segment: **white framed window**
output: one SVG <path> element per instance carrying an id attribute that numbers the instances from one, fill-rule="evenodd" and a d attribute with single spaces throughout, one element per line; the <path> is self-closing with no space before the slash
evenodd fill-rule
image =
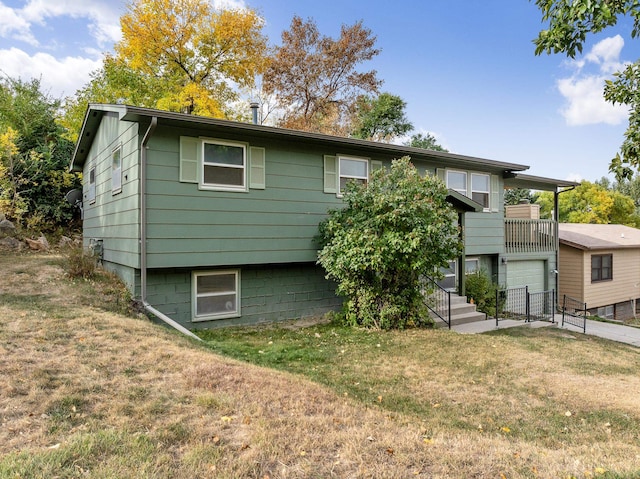
<path id="1" fill-rule="evenodd" d="M 361 184 L 366 184 L 369 177 L 369 159 L 342 156 L 338 158 L 339 180 L 339 195 L 346 189 L 346 184 L 350 181 L 355 181 Z"/>
<path id="2" fill-rule="evenodd" d="M 448 188 L 452 189 L 465 196 L 468 196 L 467 191 L 467 173 L 462 171 L 451 170 L 447 170 L 447 179 L 446 183 Z"/>
<path id="3" fill-rule="evenodd" d="M 465 258 L 465 273 L 468 274 L 473 274 L 479 271 L 480 267 L 479 266 L 479 259 L 477 258 Z"/>
<path id="4" fill-rule="evenodd" d="M 490 195 L 490 176 L 487 174 L 483 174 L 471 173 L 471 199 L 482 205 L 485 210 L 489 209 Z"/>
<path id="5" fill-rule="evenodd" d="M 202 163 L 201 186 L 205 188 L 228 190 L 246 190 L 246 179 L 247 145 L 243 143 L 230 142 L 217 140 L 204 140 L 202 143 Z"/>
<path id="6" fill-rule="evenodd" d="M 239 270 L 223 270 L 225 271 L 194 272 L 192 276 L 193 306 L 192 304 L 193 317 L 193 321 L 203 321 L 235 317 L 240 316 L 240 288 L 239 284 L 240 276 Z"/>
<path id="7" fill-rule="evenodd" d="M 96 168 L 94 164 L 89 170 L 88 175 L 87 201 L 91 204 L 95 203 L 96 197 Z"/>
<path id="8" fill-rule="evenodd" d="M 122 192 L 122 148 L 120 145 L 112 151 L 112 193 L 115 194 Z"/>

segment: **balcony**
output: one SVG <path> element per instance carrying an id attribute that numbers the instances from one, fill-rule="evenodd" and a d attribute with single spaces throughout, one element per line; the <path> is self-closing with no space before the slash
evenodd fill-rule
<path id="1" fill-rule="evenodd" d="M 557 223 L 553 220 L 535 219 L 505 218 L 505 251 L 507 254 L 512 253 L 531 253 L 552 252 L 556 250 L 557 240 Z"/>

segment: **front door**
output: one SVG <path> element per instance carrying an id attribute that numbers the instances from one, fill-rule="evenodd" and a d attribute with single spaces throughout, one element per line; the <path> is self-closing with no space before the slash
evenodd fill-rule
<path id="1" fill-rule="evenodd" d="M 457 285 L 457 260 L 453 260 L 449 262 L 447 267 L 442 269 L 441 272 L 445 275 L 438 283 L 439 286 L 448 291 L 455 292 Z"/>

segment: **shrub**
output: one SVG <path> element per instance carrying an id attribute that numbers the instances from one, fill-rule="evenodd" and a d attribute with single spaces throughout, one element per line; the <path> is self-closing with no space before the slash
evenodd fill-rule
<path id="1" fill-rule="evenodd" d="M 89 279 L 95 277 L 98 266 L 98 262 L 96 257 L 80 245 L 71 245 L 68 249 L 64 266 L 66 272 L 68 276 L 74 279 Z"/>
<path id="2" fill-rule="evenodd" d="M 349 183 L 344 194 L 345 208 L 330 211 L 329 217 L 320 224 L 318 239 L 321 247 L 317 260 L 325 269 L 327 278 L 336 281 L 338 294 L 345 296 L 346 319 L 350 324 L 382 329 L 401 328 L 432 323 L 425 309 L 422 278 L 426 276 L 438 276 L 440 268 L 447 265 L 449 259 L 456 256 L 460 249 L 456 213 L 446 200 L 448 191 L 440 180 L 430 175 L 421 175 L 410 162 L 408 156 L 393 162 L 391 170 L 380 169 L 374 172 L 368 185 Z"/>
<path id="3" fill-rule="evenodd" d="M 492 282 L 485 270 L 481 269 L 466 276 L 465 285 L 466 295 L 469 302 L 475 302 L 477 310 L 487 313 L 490 316 L 495 316 L 496 310 L 496 294 L 498 290 L 498 285 Z"/>

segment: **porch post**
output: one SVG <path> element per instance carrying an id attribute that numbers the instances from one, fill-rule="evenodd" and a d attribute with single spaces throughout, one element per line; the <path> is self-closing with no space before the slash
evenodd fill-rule
<path id="1" fill-rule="evenodd" d="M 465 212 L 458 212 L 459 238 L 462 244 L 462 252 L 458 259 L 458 276 L 459 274 L 458 283 L 458 291 L 461 296 L 465 296 L 466 292 L 465 284 L 466 280 L 466 252 L 464 240 L 465 218 Z"/>
<path id="2" fill-rule="evenodd" d="M 556 297 L 556 301 L 558 300 L 559 290 L 559 274 L 560 269 L 559 260 L 559 193 L 556 187 L 554 191 L 554 221 L 555 249 L 555 270 L 559 272 L 554 274 L 555 285 Z M 558 303 L 553 306 L 557 309 Z"/>

